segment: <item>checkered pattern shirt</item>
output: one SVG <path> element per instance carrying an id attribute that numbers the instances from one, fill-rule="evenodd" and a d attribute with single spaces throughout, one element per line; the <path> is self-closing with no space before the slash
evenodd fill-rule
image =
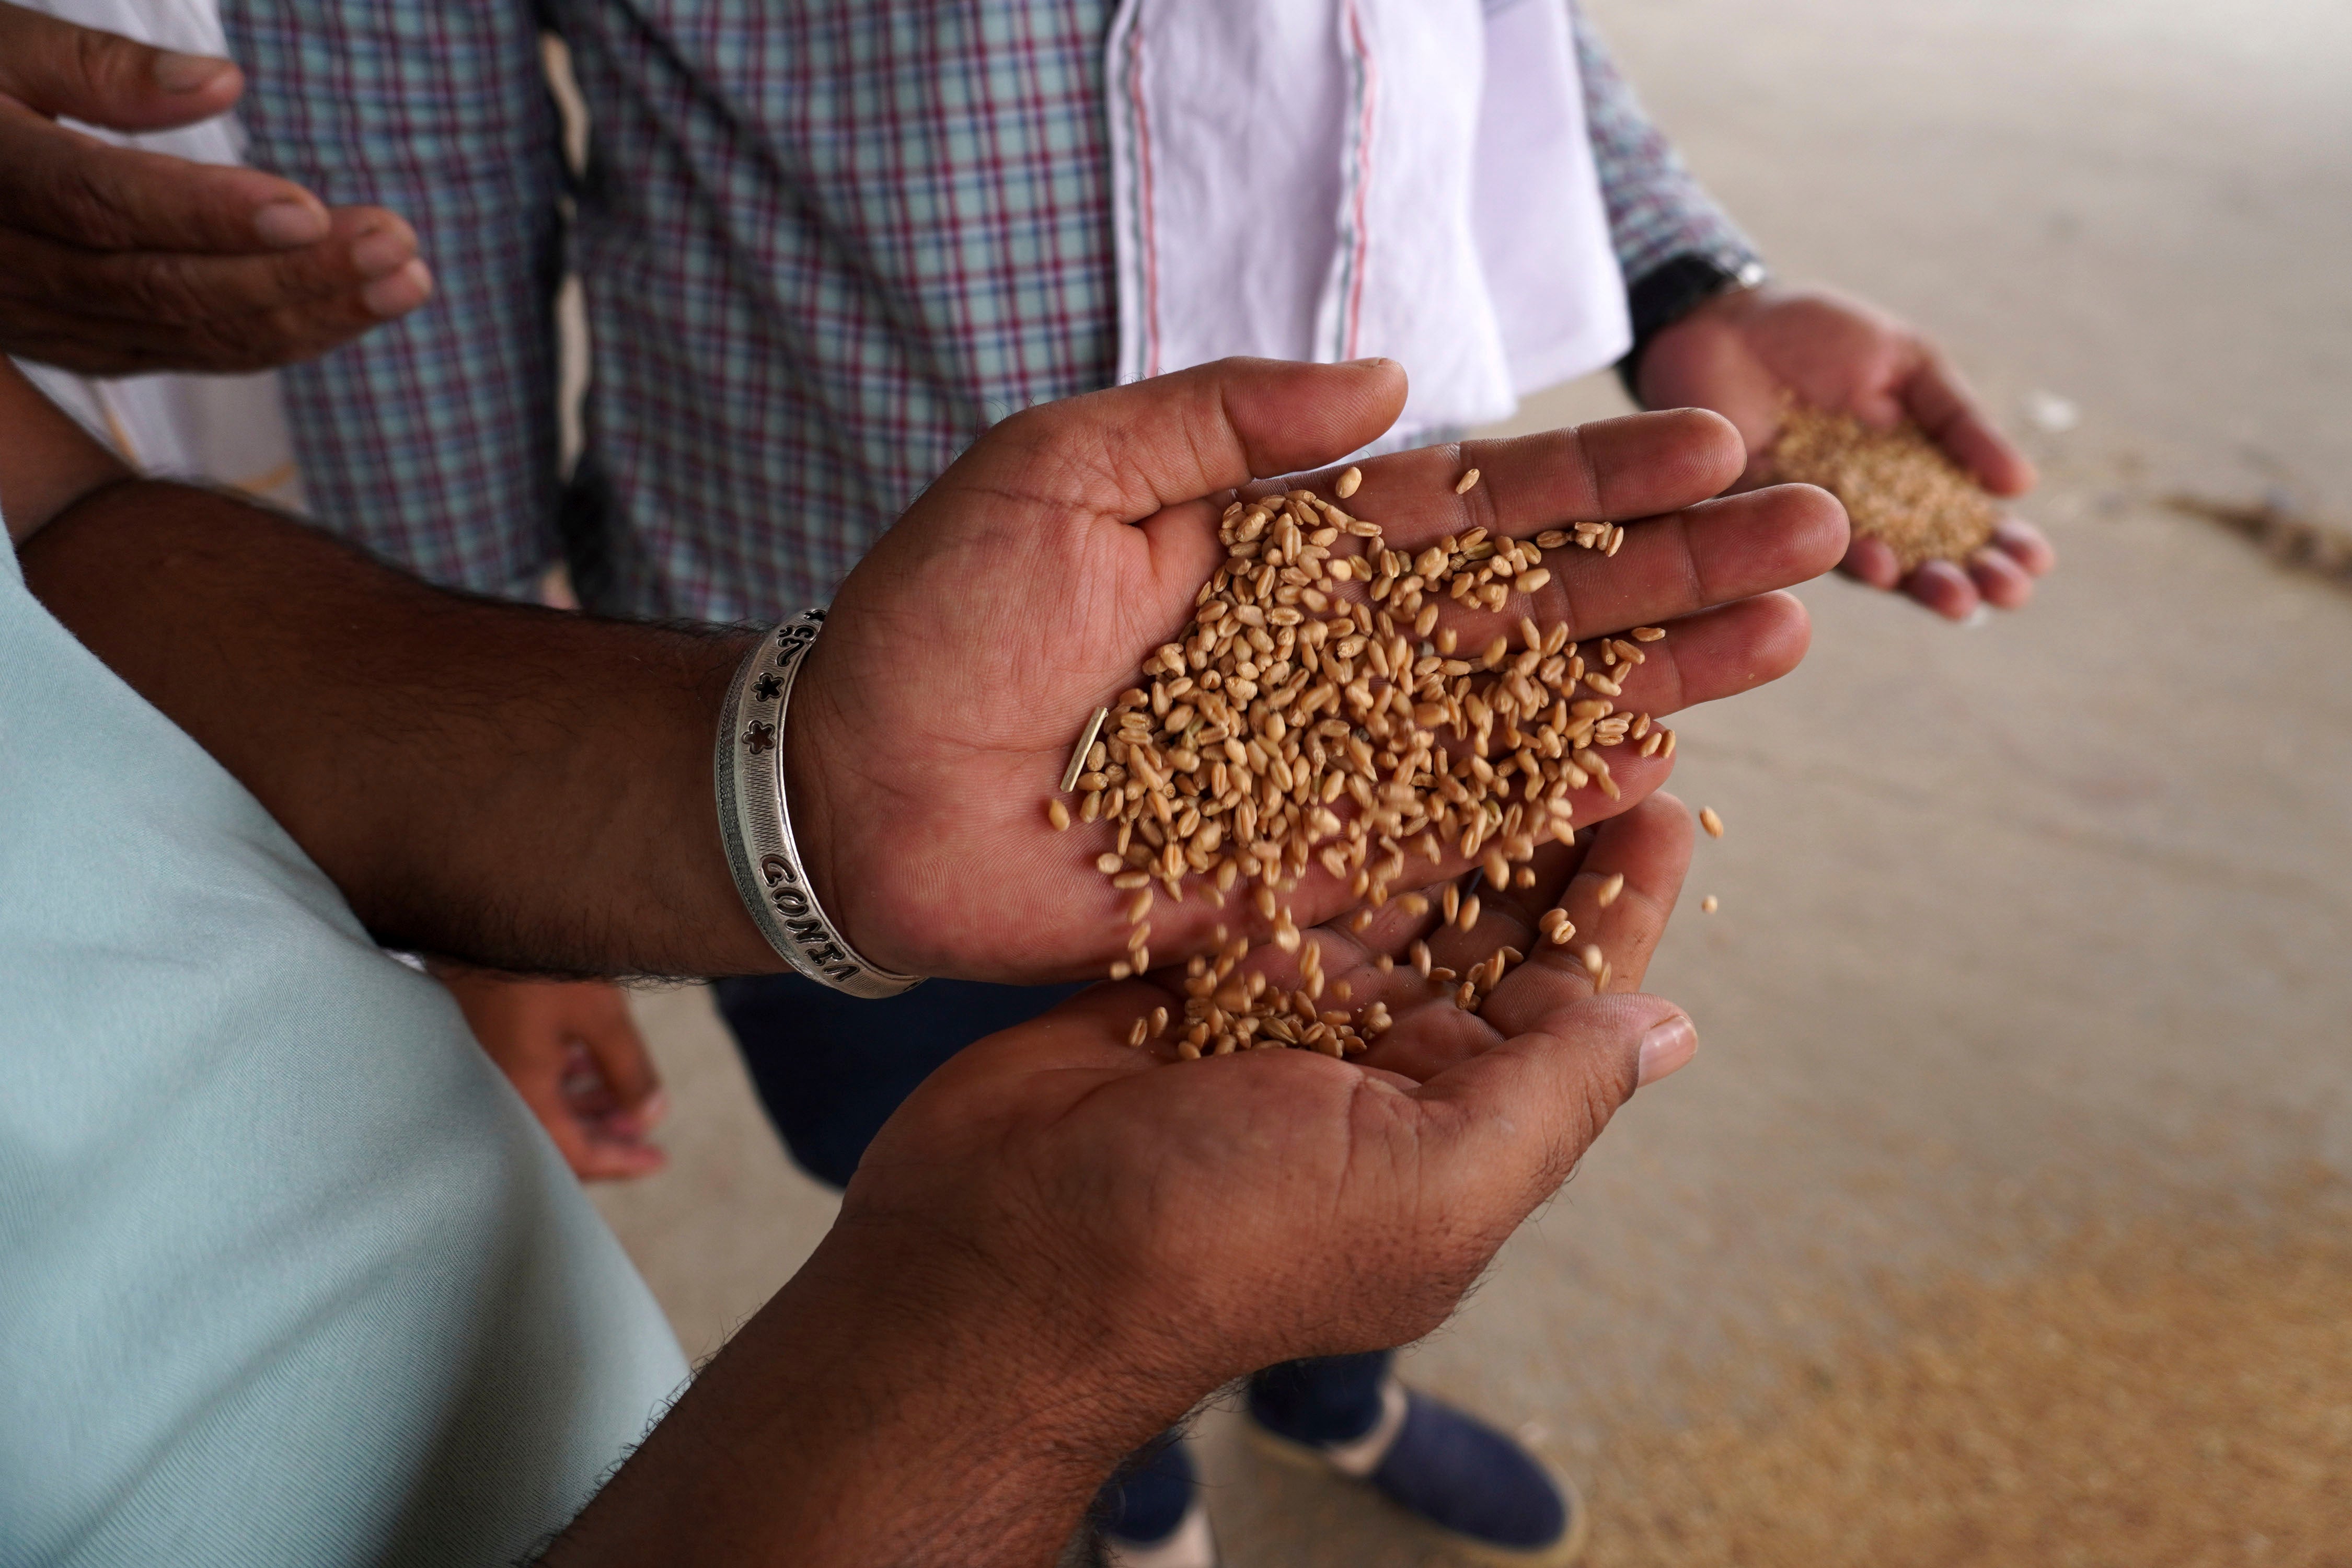
<path id="1" fill-rule="evenodd" d="M 243 107 L 254 162 L 305 183 L 332 203 L 380 203 L 409 216 L 440 285 L 430 307 L 286 376 L 290 421 L 314 514 L 438 583 L 520 595 L 561 557 L 589 605 L 646 615 L 764 621 L 823 599 L 915 495 L 989 425 L 1021 407 L 1109 384 L 1118 350 L 1103 59 L 1109 0 L 224 0 L 230 39 L 253 84 Z M 1744 241 L 1646 120 L 1598 39 L 1578 20 L 1588 112 L 1616 247 L 1629 279 L 1682 250 L 1747 253 Z M 559 473 L 554 299 L 566 262 L 583 279 L 593 362 L 584 456 L 568 481 Z M 595 132 L 585 178 L 569 190 L 540 49 L 542 18 L 565 38 Z"/>

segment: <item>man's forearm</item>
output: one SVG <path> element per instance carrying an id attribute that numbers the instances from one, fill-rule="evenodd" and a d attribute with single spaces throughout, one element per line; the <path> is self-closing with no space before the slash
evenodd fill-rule
<path id="1" fill-rule="evenodd" d="M 710 750 L 723 689 L 749 642 L 744 637 L 604 622 L 441 593 L 371 561 L 316 531 L 222 495 L 136 480 L 102 488 L 62 511 L 20 551 L 29 587 L 81 640 L 241 780 L 331 877 L 379 940 L 503 967 L 569 973 L 730 973 L 780 967 L 743 910 L 720 849 L 712 790 Z"/>
<path id="2" fill-rule="evenodd" d="M 985 1270 L 947 1286 L 937 1265 L 969 1261 L 957 1246 L 873 1247 L 853 1224 L 832 1234 L 808 1264 L 743 1328 L 543 1560 L 550 1568 L 598 1568 L 657 1561 L 688 1568 L 788 1563 L 808 1568 L 1046 1568 L 1079 1527 L 1088 1502 L 1118 1461 L 1208 1390 L 1146 1373 L 1145 1359 L 1027 1317 L 988 1297 Z"/>

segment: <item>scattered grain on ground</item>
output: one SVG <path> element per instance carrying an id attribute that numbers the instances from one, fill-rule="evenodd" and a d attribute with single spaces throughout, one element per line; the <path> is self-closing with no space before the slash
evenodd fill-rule
<path id="1" fill-rule="evenodd" d="M 2164 1563 L 2168 1568 L 2340 1568 L 2352 1554 L 2352 1237 L 2338 1193 L 2257 1217 L 2152 1218 L 2082 1236 L 2008 1277 L 1958 1276 L 1886 1291 L 1880 1307 L 1829 1353 L 1790 1357 L 1773 1394 L 1728 1413 L 1710 1387 L 1697 1389 L 1696 1417 L 1679 1429 L 1619 1430 L 1605 1439 L 1590 1489 L 1596 1510 L 1591 1568 L 1958 1568 L 1963 1565 Z"/>

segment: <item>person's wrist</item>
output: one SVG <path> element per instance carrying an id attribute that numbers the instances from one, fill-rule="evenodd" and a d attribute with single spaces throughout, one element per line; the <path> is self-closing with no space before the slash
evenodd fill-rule
<path id="1" fill-rule="evenodd" d="M 1007 1300 L 1003 1274 L 954 1238 L 919 1247 L 845 1219 L 723 1351 L 543 1560 L 553 1568 L 664 1561 L 667 1563 L 932 1563 L 936 1561 L 1047 1561 L 1074 1532 L 1095 1489 L 1151 1427 L 1106 1417 L 1097 1391 L 1118 1382 L 1112 1366 Z"/>
<path id="2" fill-rule="evenodd" d="M 1034 1445 L 1066 1458 L 1094 1479 L 1222 1381 L 1194 1367 L 1192 1345 L 1170 1352 L 1143 1303 L 1118 1300 L 1115 1291 L 1089 1289 L 1090 1272 L 1055 1247 L 1057 1222 L 1000 1226 L 997 1244 L 981 1247 L 971 1226 L 944 1219 L 869 1215 L 854 1197 L 793 1285 L 807 1291 L 796 1317 L 822 1316 L 841 1338 L 891 1348 L 889 1353 L 833 1360 L 864 1394 L 898 1405 L 935 1387 L 961 1386 L 955 1416 L 976 1438 Z"/>
<path id="3" fill-rule="evenodd" d="M 1702 362 L 1707 357 L 1703 347 L 1711 334 L 1738 331 L 1741 325 L 1769 305 L 1778 293 L 1777 286 L 1768 281 L 1731 287 L 1701 301 L 1662 328 L 1643 344 L 1639 358 L 1630 362 L 1627 387 L 1645 407 L 1670 405 L 1682 399 L 1658 390 L 1664 366 L 1687 367 L 1695 356 Z"/>
<path id="4" fill-rule="evenodd" d="M 1140 1384 L 1108 1347 L 1121 1337 L 1081 1334 L 1033 1289 L 1055 1271 L 977 1249 L 942 1226 L 864 1219 L 851 1208 L 784 1288 L 742 1330 L 546 1561 L 569 1567 L 604 1563 L 741 1561 L 768 1552 L 814 1564 L 1047 1560 L 1076 1530 L 1090 1498 L 1121 1459 L 1187 1405 L 1129 1398 Z"/>
<path id="5" fill-rule="evenodd" d="M 1657 342 L 1721 300 L 1758 292 L 1767 286 L 1769 275 L 1760 259 L 1751 255 L 1691 252 L 1675 255 L 1629 284 L 1627 300 L 1633 341 L 1617 366 L 1621 381 L 1636 400 L 1650 405 L 1643 391 L 1643 372 Z"/>

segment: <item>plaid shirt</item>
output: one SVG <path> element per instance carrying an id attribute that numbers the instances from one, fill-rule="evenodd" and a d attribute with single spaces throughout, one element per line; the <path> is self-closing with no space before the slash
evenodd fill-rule
<path id="1" fill-rule="evenodd" d="M 290 420 L 315 515 L 435 581 L 496 594 L 523 595 L 560 555 L 592 607 L 657 616 L 765 621 L 824 598 L 911 500 L 989 425 L 1021 407 L 1109 384 L 1118 350 L 1103 59 L 1110 0 L 224 0 L 231 42 L 254 83 L 243 108 L 254 162 L 305 183 L 332 203 L 380 203 L 412 219 L 441 289 L 428 309 L 286 376 Z M 1746 256 L 1748 245 L 1646 121 L 1602 47 L 1580 17 L 1580 68 L 1614 244 L 1628 279 L 1684 250 Z M 559 475 L 553 302 L 565 259 L 560 127 L 541 76 L 541 17 L 565 37 L 594 130 L 587 175 L 573 191 L 569 263 L 583 279 L 594 361 L 583 458 L 568 485 Z"/>

